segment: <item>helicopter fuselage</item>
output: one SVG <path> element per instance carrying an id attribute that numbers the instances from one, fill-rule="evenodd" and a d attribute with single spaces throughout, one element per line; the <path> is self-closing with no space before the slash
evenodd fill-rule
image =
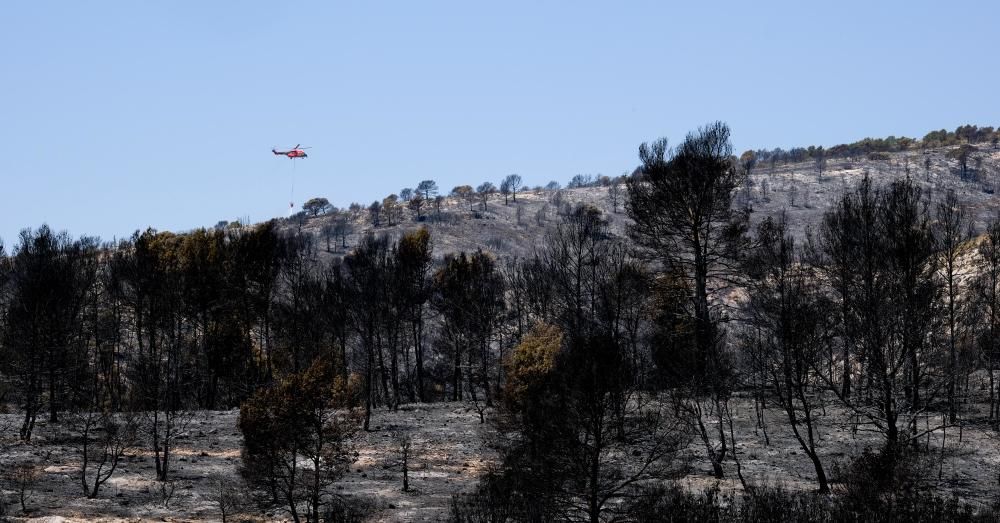
<path id="1" fill-rule="evenodd" d="M 285 151 L 271 150 L 276 155 L 282 155 L 286 156 L 291 159 L 300 158 L 307 158 L 308 156 L 303 150 L 299 149 L 294 149 L 289 151 Z"/>

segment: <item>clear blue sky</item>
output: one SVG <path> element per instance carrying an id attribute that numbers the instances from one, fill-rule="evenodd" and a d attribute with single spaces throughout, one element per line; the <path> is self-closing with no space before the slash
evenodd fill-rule
<path id="1" fill-rule="evenodd" d="M 868 136 L 921 135 L 927 130 L 964 124 L 1000 125 L 999 8 L 997 2 L 700 2 L 410 1 L 388 2 L 130 2 L 8 2 L 0 20 L 0 236 L 10 248 L 20 228 L 46 223 L 75 235 L 126 236 L 139 227 L 184 230 L 246 215 L 255 221 L 285 214 L 290 190 L 291 161 L 270 155 L 271 146 L 311 145 L 310 158 L 296 164 L 295 202 L 323 195 L 339 206 L 376 199 L 429 177 L 445 189 L 518 173 L 532 186 L 582 173 L 618 174 L 635 166 L 638 144 L 663 135 L 678 141 L 686 131 L 718 118 L 731 124 L 735 149 L 840 143 Z"/>

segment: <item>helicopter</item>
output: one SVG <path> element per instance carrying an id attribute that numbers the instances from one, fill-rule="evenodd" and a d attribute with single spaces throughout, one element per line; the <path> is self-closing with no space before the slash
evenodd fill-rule
<path id="1" fill-rule="evenodd" d="M 285 151 L 280 151 L 276 148 L 272 148 L 272 153 L 277 156 L 285 156 L 293 161 L 292 163 L 291 184 L 289 208 L 289 217 L 294 213 L 294 168 L 295 164 L 294 160 L 309 157 L 305 150 L 311 147 L 301 147 L 301 144 L 296 144 L 295 146 Z"/>
<path id="2" fill-rule="evenodd" d="M 297 144 L 296 146 L 287 151 L 280 151 L 275 148 L 272 148 L 272 153 L 275 155 L 282 155 L 286 156 L 290 159 L 303 158 L 307 158 L 308 156 L 305 150 L 311 147 L 300 147 L 300 144 Z"/>

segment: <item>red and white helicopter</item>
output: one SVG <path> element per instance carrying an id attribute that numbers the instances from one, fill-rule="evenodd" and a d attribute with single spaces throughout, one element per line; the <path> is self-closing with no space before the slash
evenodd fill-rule
<path id="1" fill-rule="evenodd" d="M 298 144 L 289 150 L 285 151 L 280 151 L 275 148 L 272 148 L 272 153 L 276 155 L 281 155 L 286 156 L 290 159 L 307 158 L 308 156 L 305 150 L 311 147 L 300 147 L 300 144 Z"/>
<path id="2" fill-rule="evenodd" d="M 301 144 L 296 144 L 296 146 L 285 151 L 280 151 L 276 148 L 272 148 L 272 154 L 279 156 L 285 156 L 293 161 L 293 167 L 295 163 L 294 160 L 309 157 L 305 150 L 311 147 L 301 147 Z M 289 217 L 294 213 L 294 166 L 291 178 L 291 186 L 289 208 Z"/>

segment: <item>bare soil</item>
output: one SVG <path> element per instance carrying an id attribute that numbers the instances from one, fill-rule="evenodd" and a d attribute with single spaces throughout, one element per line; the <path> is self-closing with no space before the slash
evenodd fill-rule
<path id="1" fill-rule="evenodd" d="M 237 411 L 198 411 L 175 449 L 173 496 L 165 503 L 160 484 L 153 480 L 154 466 L 149 452 L 143 448 L 132 451 L 97 499 L 86 499 L 78 482 L 78 452 L 63 442 L 59 427 L 41 423 L 31 445 L 13 442 L 15 415 L 4 415 L 6 449 L 0 456 L 0 465 L 5 469 L 23 460 L 35 462 L 44 470 L 23 515 L 15 504 L 11 507 L 12 521 L 218 521 L 222 518 L 212 495 L 215 478 L 236 475 L 241 437 L 236 427 Z M 473 490 L 479 478 L 497 457 L 487 445 L 490 424 L 480 424 L 479 416 L 469 403 L 406 404 L 396 412 L 380 410 L 373 415 L 372 432 L 360 433 L 354 443 L 358 455 L 349 473 L 336 484 L 337 493 L 375 506 L 372 522 L 439 521 L 447 519 L 452 495 Z M 981 402 L 964 408 L 962 427 L 935 430 L 921 440 L 923 468 L 929 487 L 941 494 L 958 496 L 963 502 L 983 507 L 995 500 L 1000 470 L 1000 438 L 981 418 L 986 408 Z M 764 412 L 769 442 L 758 424 L 752 401 L 743 396 L 733 399 L 737 454 L 745 476 L 752 484 L 775 486 L 797 491 L 815 491 L 814 469 L 793 436 L 781 411 L 771 407 Z M 833 466 L 861 453 L 865 447 L 878 448 L 881 436 L 868 425 L 860 423 L 831 398 L 825 415 L 819 415 L 820 451 L 828 475 L 833 475 Z M 694 440 L 678 459 L 689 467 L 679 484 L 696 491 L 715 486 L 725 490 L 741 490 L 733 460 L 726 463 L 726 480 L 714 479 L 702 448 Z M 398 430 L 409 430 L 413 443 L 410 471 L 410 492 L 403 492 L 399 453 L 392 436 Z M 245 517 L 266 521 L 287 520 L 287 515 L 278 510 L 262 513 L 249 510 Z M 942 413 L 932 413 L 920 424 L 933 426 L 942 422 Z M 14 491 L 3 492 L 12 501 Z M 942 453 L 942 438 L 947 442 Z"/>
<path id="2" fill-rule="evenodd" d="M 0 470 L 8 470 L 14 463 L 35 462 L 43 471 L 28 504 L 29 513 L 23 515 L 15 504 L 10 507 L 12 521 L 76 522 L 91 521 L 221 521 L 221 513 L 211 494 L 217 477 L 236 477 L 242 439 L 236 425 L 238 410 L 196 412 L 173 451 L 173 496 L 165 502 L 160 483 L 154 481 L 155 467 L 150 451 L 140 448 L 129 452 L 112 479 L 105 484 L 98 499 L 86 499 L 79 481 L 79 456 L 76 449 L 63 443 L 61 427 L 39 422 L 31 444 L 16 443 L 16 414 L 3 415 L 5 449 L 0 455 Z M 358 456 L 350 471 L 335 485 L 338 493 L 376 506 L 375 521 L 439 521 L 446 518 L 452 495 L 472 489 L 493 455 L 485 445 L 478 413 L 468 403 L 409 404 L 394 412 L 382 410 L 373 413 L 371 433 L 359 432 L 354 445 Z M 413 447 L 409 475 L 410 492 L 403 492 L 399 453 L 393 442 L 392 432 L 404 429 L 411 431 Z M 287 519 L 281 511 L 253 515 L 260 520 L 275 521 Z M 2 492 L 13 503 L 14 490 Z"/>

